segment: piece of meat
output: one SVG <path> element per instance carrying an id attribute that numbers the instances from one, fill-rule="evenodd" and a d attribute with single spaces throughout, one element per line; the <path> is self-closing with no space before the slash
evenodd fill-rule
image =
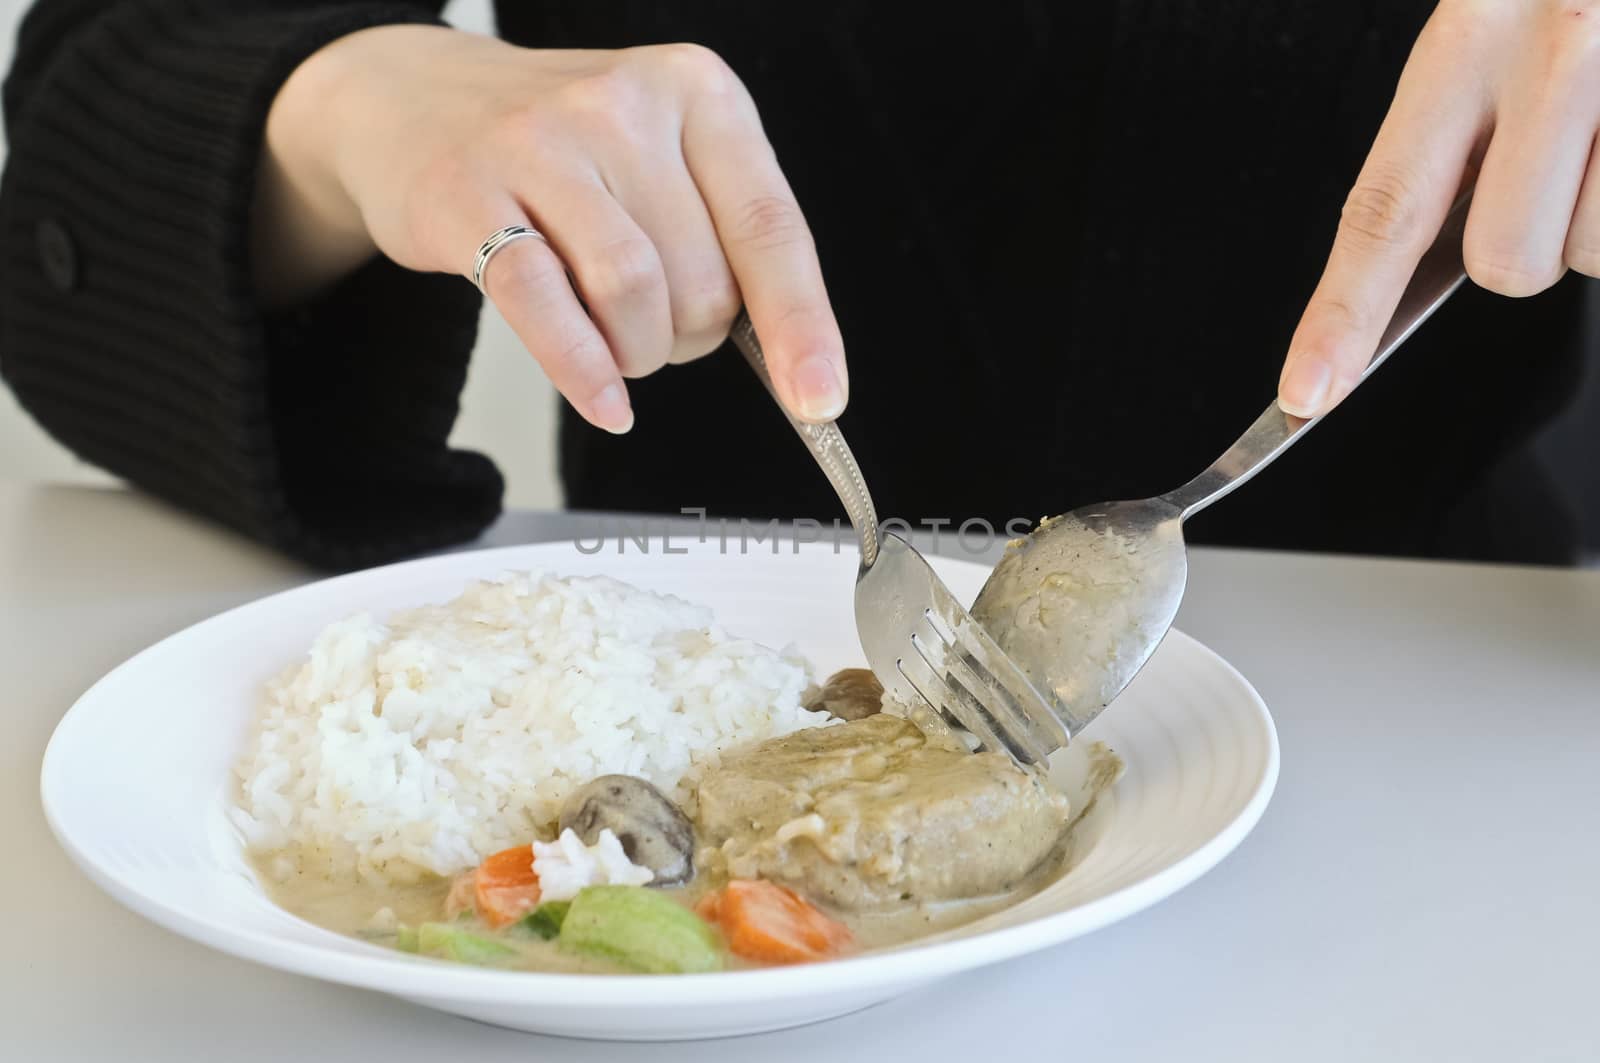
<path id="1" fill-rule="evenodd" d="M 931 738 L 904 718 L 882 714 L 839 725 L 809 729 L 767 741 L 726 759 L 702 779 L 697 793 L 700 834 L 731 877 L 767 878 L 840 909 L 865 911 L 914 903 L 985 896 L 1012 889 L 1053 850 L 1067 819 L 1067 802 L 1042 780 L 999 753 L 972 754 L 951 738 Z"/>

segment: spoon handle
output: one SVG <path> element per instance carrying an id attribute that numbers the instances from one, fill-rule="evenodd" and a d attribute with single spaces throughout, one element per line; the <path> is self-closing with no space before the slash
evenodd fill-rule
<path id="1" fill-rule="evenodd" d="M 802 421 L 789 414 L 777 396 L 760 342 L 747 313 L 742 309 L 731 330 L 733 341 L 787 418 L 825 474 L 843 504 L 860 540 L 862 570 L 870 568 L 876 560 L 879 550 L 879 526 L 874 504 L 853 454 L 835 423 L 814 424 Z"/>
<path id="2" fill-rule="evenodd" d="M 1284 413 L 1275 399 L 1261 416 L 1210 467 L 1185 485 L 1161 497 L 1179 509 L 1185 520 L 1242 485 L 1291 446 L 1326 414 L 1308 420 Z M 1466 279 L 1461 245 L 1471 196 L 1460 200 L 1447 216 L 1435 242 L 1422 257 L 1372 358 L 1360 379 L 1364 382 Z"/>

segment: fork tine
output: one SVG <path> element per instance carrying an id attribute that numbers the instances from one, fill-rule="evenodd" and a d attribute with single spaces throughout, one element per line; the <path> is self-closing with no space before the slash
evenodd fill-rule
<path id="1" fill-rule="evenodd" d="M 956 683 L 969 697 L 1009 747 L 1015 745 L 1010 736 L 1023 723 L 1020 711 L 1005 691 L 992 682 L 982 679 L 983 668 L 979 662 L 966 663 L 970 658 L 958 644 L 955 635 L 932 608 L 923 612 L 921 629 L 936 638 L 939 651 L 938 659 L 928 658 L 935 670 L 941 672 L 947 684 Z"/>
<path id="2" fill-rule="evenodd" d="M 931 656 L 929 647 L 919 635 L 913 634 L 910 641 L 917 654 L 903 658 L 899 665 L 901 673 L 932 707 L 936 712 L 953 716 L 958 723 L 976 738 L 982 747 L 988 749 L 1004 749 L 1008 747 L 985 713 L 978 711 L 974 701 L 960 698 L 941 674 L 941 668 Z"/>
<path id="3" fill-rule="evenodd" d="M 904 657 L 896 661 L 896 669 L 927 706 L 936 714 L 944 715 L 945 707 L 942 686 L 930 669 L 913 639 L 912 645 L 917 651 L 916 656 Z"/>
<path id="4" fill-rule="evenodd" d="M 985 748 L 1008 753 L 1018 762 L 1025 765 L 1037 763 L 1043 755 L 1026 740 L 1032 736 L 1025 727 L 1019 729 L 1000 715 L 1007 709 L 997 711 L 997 703 L 1003 704 L 1003 699 L 985 700 L 976 692 L 984 688 L 964 665 L 959 665 L 946 673 L 947 684 L 959 701 L 967 705 L 969 714 L 976 714 L 989 723 L 1000 741 L 999 745 L 985 745 Z"/>
<path id="5" fill-rule="evenodd" d="M 1028 698 L 1020 699 L 962 642 L 952 648 L 953 669 L 964 669 L 974 683 L 979 684 L 990 693 L 986 704 L 996 703 L 1003 706 L 1008 714 L 1008 733 L 1013 745 L 1025 747 L 1030 761 L 1041 761 L 1068 741 L 1068 733 L 1048 704 L 1031 692 Z"/>
<path id="6" fill-rule="evenodd" d="M 1036 763 L 1047 758 L 1054 747 L 1044 743 L 1027 711 L 955 634 L 947 630 L 940 617 L 928 610 L 924 617 L 927 628 L 942 642 L 941 660 L 947 683 L 958 696 L 972 702 L 972 708 L 986 716 L 1013 756 L 1022 763 Z"/>
<path id="7" fill-rule="evenodd" d="M 856 591 L 857 629 L 869 663 L 896 696 L 914 703 L 924 702 L 986 748 L 1007 753 L 1021 763 L 1037 763 L 1068 742 L 1069 732 L 1048 701 L 952 596 L 927 561 L 898 535 L 885 533 L 876 563 L 858 572 Z"/>
<path id="8" fill-rule="evenodd" d="M 1066 745 L 1070 738 L 1070 732 L 1047 700 L 978 623 L 973 619 L 940 581 L 934 580 L 930 584 L 939 621 L 954 635 L 953 641 L 973 665 L 972 670 L 976 677 L 985 681 L 1015 714 L 1018 728 L 1027 731 L 1027 744 L 1036 749 L 1053 750 Z"/>
<path id="9" fill-rule="evenodd" d="M 960 696 L 969 697 L 996 725 L 996 729 L 1014 758 L 1025 764 L 1037 763 L 1049 756 L 1050 748 L 1037 745 L 1037 736 L 1025 712 L 1003 691 L 984 679 L 980 669 L 974 668 L 972 658 L 954 649 L 946 654 L 946 666 L 951 685 Z"/>

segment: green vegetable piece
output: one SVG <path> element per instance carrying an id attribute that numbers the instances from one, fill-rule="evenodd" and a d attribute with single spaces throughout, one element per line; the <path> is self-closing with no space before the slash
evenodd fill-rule
<path id="1" fill-rule="evenodd" d="M 419 936 L 418 929 L 401 925 L 397 930 L 395 944 L 399 950 L 410 953 L 415 953 L 419 951 Z"/>
<path id="2" fill-rule="evenodd" d="M 550 901 L 542 904 L 523 920 L 523 925 L 542 940 L 551 940 L 559 935 L 571 905 L 570 901 Z"/>
<path id="3" fill-rule="evenodd" d="M 451 924 L 430 922 L 421 924 L 417 931 L 418 945 L 421 952 L 471 964 L 487 964 L 516 955 L 516 949 L 497 941 L 461 930 Z"/>
<path id="4" fill-rule="evenodd" d="M 721 970 L 724 961 L 715 931 L 690 910 L 655 891 L 643 887 L 610 885 L 586 887 L 572 900 L 561 926 L 559 948 L 569 953 L 609 960 L 626 968 L 645 973 L 691 973 Z"/>

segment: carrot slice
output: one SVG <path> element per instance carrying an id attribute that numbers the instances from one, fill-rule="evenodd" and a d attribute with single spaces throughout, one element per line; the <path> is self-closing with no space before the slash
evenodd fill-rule
<path id="1" fill-rule="evenodd" d="M 475 898 L 478 915 L 491 927 L 498 928 L 517 921 L 537 906 L 541 894 L 538 877 L 534 869 L 531 845 L 523 845 L 498 852 L 485 859 L 475 873 Z"/>
<path id="2" fill-rule="evenodd" d="M 732 880 L 721 890 L 705 897 L 696 907 L 697 914 L 720 927 L 732 953 L 755 962 L 781 964 L 809 962 L 828 958 L 846 951 L 855 944 L 850 930 L 786 887 L 763 880 Z"/>

